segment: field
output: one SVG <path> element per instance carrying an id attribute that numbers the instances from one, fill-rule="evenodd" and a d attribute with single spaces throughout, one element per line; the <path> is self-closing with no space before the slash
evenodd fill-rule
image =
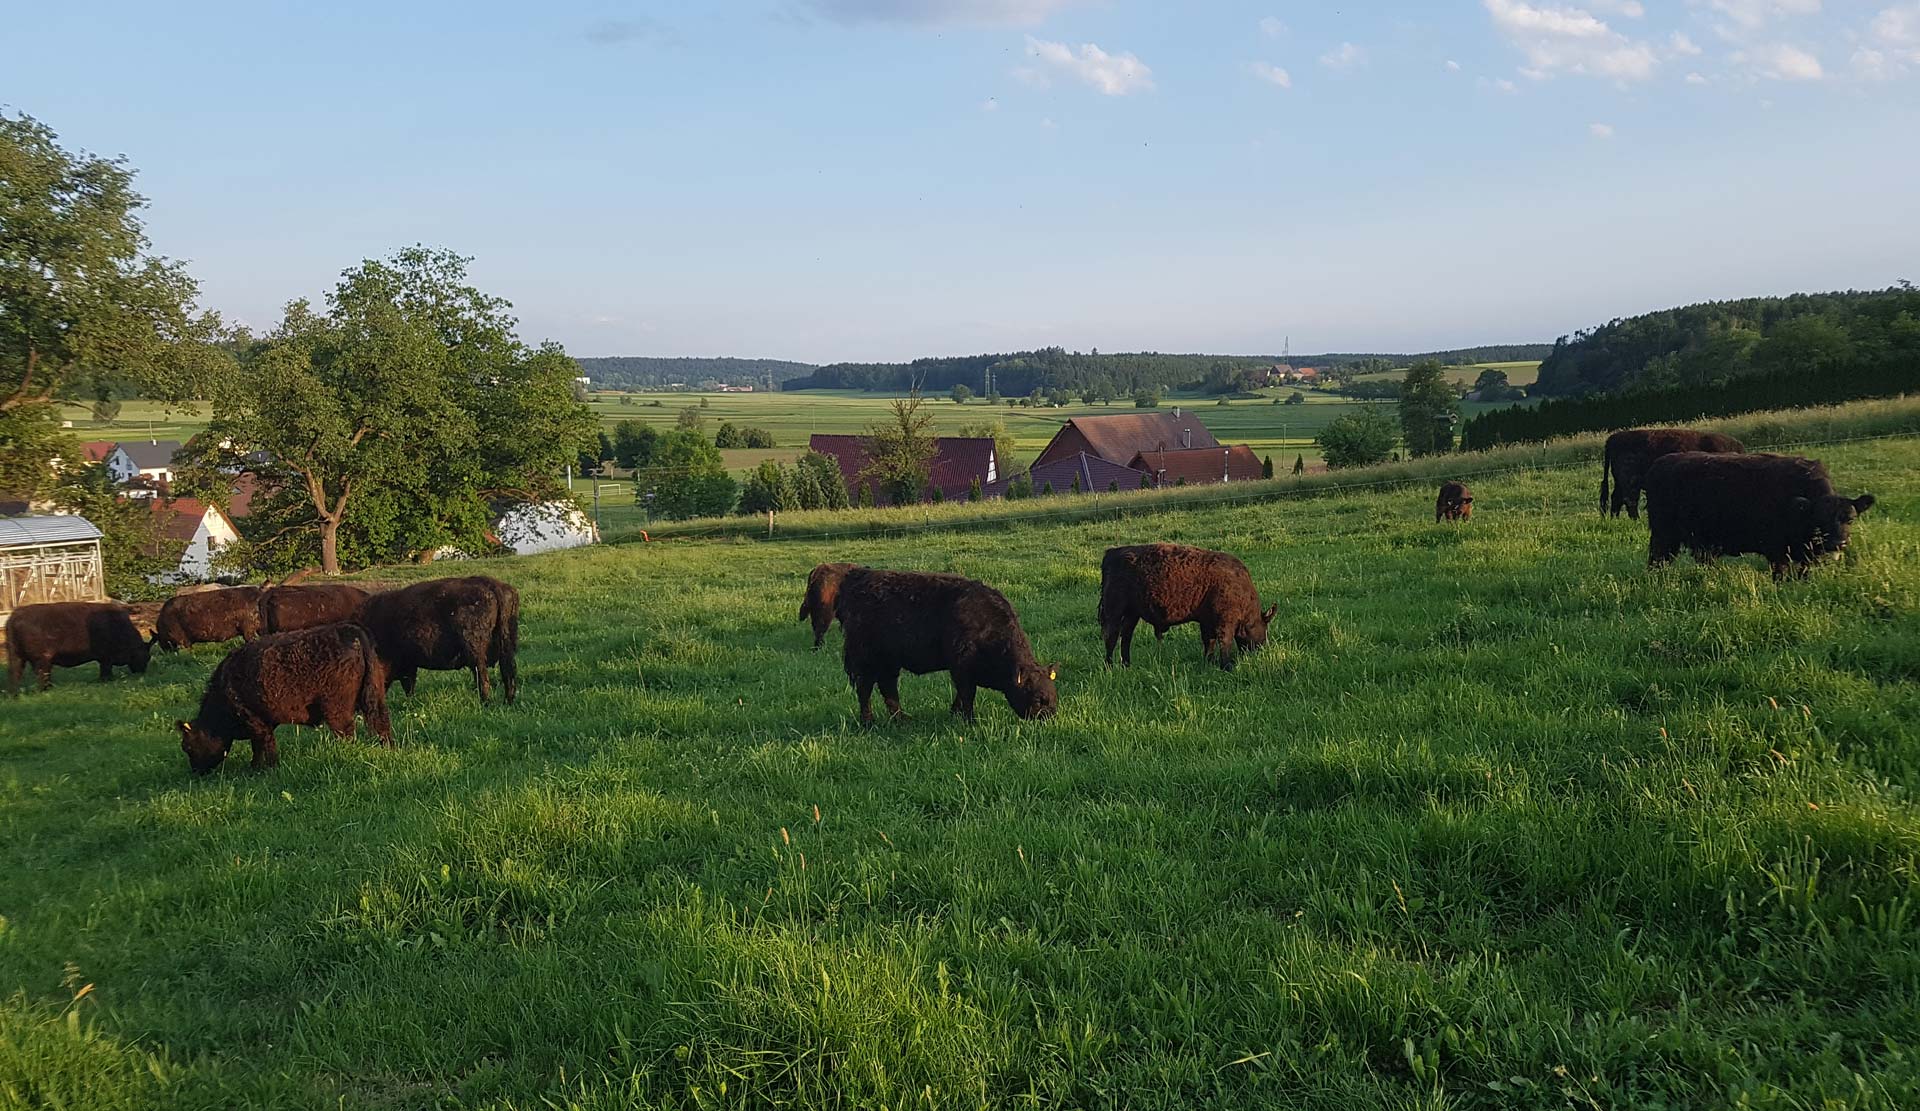
<path id="1" fill-rule="evenodd" d="M 1451 381 L 1464 386 L 1472 386 L 1483 371 L 1491 369 L 1506 372 L 1510 386 L 1523 387 L 1530 386 L 1537 380 L 1540 363 L 1536 361 L 1522 362 L 1499 362 L 1447 367 L 1443 371 Z M 1406 367 L 1393 370 L 1358 376 L 1357 381 L 1399 380 L 1405 377 Z"/>
<path id="2" fill-rule="evenodd" d="M 170 723 L 190 713 L 219 649 L 156 657 L 149 674 L 100 686 L 81 668 L 0 713 L 0 1107 L 660 1107 L 1909 1108 L 1920 1104 L 1920 684 L 1920 440 L 1822 448 L 1844 491 L 1879 495 L 1844 563 L 1777 585 L 1754 559 L 1645 571 L 1645 526 L 1598 517 L 1592 471 L 1536 471 L 1477 483 L 1474 521 L 1435 527 L 1426 490 L 862 542 L 664 542 L 487 563 L 525 591 L 521 704 L 481 709 L 460 675 L 428 676 L 412 700 L 395 691 L 396 751 L 284 729 L 280 770 L 189 778 Z M 813 653 L 794 613 L 806 569 L 825 558 L 964 572 L 1005 589 L 1043 658 L 1061 662 L 1061 715 L 1024 724 L 985 691 L 978 725 L 949 720 L 944 677 L 903 680 L 909 723 L 860 730 L 835 650 Z M 1137 641 L 1134 669 L 1105 671 L 1092 615 L 1104 546 L 1170 538 L 1238 551 L 1279 611 L 1269 646 L 1229 674 L 1202 665 L 1192 628 Z"/>

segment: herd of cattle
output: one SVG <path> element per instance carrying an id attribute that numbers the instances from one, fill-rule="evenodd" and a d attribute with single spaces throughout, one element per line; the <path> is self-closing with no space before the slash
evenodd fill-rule
<path id="1" fill-rule="evenodd" d="M 255 769 L 276 764 L 275 727 L 285 724 L 324 725 L 340 736 L 351 735 L 356 714 L 385 745 L 393 743 L 385 692 L 396 679 L 410 696 L 420 670 L 471 670 L 482 702 L 491 698 L 490 668 L 497 665 L 506 702 L 517 695 L 519 593 L 499 579 L 473 575 L 372 592 L 348 585 L 241 587 L 178 595 L 162 607 L 151 640 L 140 637 L 126 607 L 111 603 L 55 603 L 20 607 L 6 622 L 11 694 L 31 666 L 45 690 L 53 667 L 98 663 L 102 681 L 119 665 L 143 674 L 154 644 L 170 650 L 240 638 L 244 641 L 214 668 L 195 719 L 178 722 L 183 751 L 196 774 L 213 771 L 241 737 L 250 740 Z M 1686 430 L 1635 430 L 1613 434 L 1605 445 L 1600 495 L 1602 513 L 1637 518 L 1644 493 L 1650 527 L 1649 566 L 1667 563 L 1684 547 L 1704 562 L 1725 555 L 1756 554 L 1766 557 L 1776 579 L 1847 547 L 1852 521 L 1875 503 L 1871 494 L 1852 499 L 1837 495 L 1822 463 L 1804 458 L 1750 453 L 1728 436 Z M 971 721 L 978 689 L 1000 692 L 1020 718 L 1044 719 L 1057 710 L 1057 666 L 1039 664 L 1010 602 L 991 586 L 959 576 L 828 563 L 811 570 L 799 614 L 819 648 L 835 620 L 843 626 L 843 665 L 857 695 L 860 720 L 872 723 L 871 694 L 877 685 L 890 715 L 900 718 L 899 674 L 949 672 L 955 691 L 951 711 Z M 1263 647 L 1276 606 L 1263 609 L 1245 563 L 1228 553 L 1165 543 L 1111 548 L 1103 558 L 1098 617 L 1109 667 L 1117 644 L 1130 667 L 1133 632 L 1144 621 L 1159 639 L 1171 627 L 1197 622 L 1206 659 L 1231 670 L 1236 653 Z M 1436 501 L 1436 522 L 1470 520 L 1474 496 L 1464 483 L 1444 483 Z"/>

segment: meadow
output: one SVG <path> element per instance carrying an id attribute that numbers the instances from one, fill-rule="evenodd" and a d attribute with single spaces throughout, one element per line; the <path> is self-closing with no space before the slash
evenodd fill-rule
<path id="1" fill-rule="evenodd" d="M 1920 1105 L 1920 685 L 1920 440 L 1821 448 L 1844 492 L 1879 495 L 1844 562 L 1777 585 L 1755 559 L 1645 570 L 1645 526 L 1597 515 L 1592 471 L 1532 470 L 1478 483 L 1472 522 L 1436 527 L 1424 488 L 886 539 L 639 543 L 478 565 L 524 591 L 521 703 L 480 708 L 462 675 L 438 674 L 395 702 L 396 750 L 285 728 L 278 771 L 188 777 L 171 722 L 190 713 L 219 648 L 156 658 L 148 675 L 101 685 L 81 668 L 0 711 L 0 1107 L 697 1108 L 741 1107 L 1902 1108 Z M 902 680 L 909 722 L 860 730 L 832 635 L 819 654 L 795 616 L 807 568 L 827 558 L 967 573 L 1007 592 L 1042 658 L 1060 662 L 1060 716 L 1025 724 L 985 692 L 977 725 L 948 719 L 945 677 Z M 1102 548 L 1155 538 L 1235 550 L 1278 610 L 1268 647 L 1228 674 L 1203 664 L 1193 628 L 1138 641 L 1132 670 L 1105 670 L 1093 615 Z"/>
<path id="2" fill-rule="evenodd" d="M 1510 385 L 1518 387 L 1531 386 L 1538 378 L 1538 371 L 1541 364 L 1537 361 L 1518 362 L 1495 362 L 1444 367 L 1443 372 L 1448 379 L 1463 386 L 1472 386 L 1483 371 L 1492 369 L 1505 372 Z M 1357 376 L 1356 381 L 1400 380 L 1405 377 L 1407 368 L 1401 368 Z"/>

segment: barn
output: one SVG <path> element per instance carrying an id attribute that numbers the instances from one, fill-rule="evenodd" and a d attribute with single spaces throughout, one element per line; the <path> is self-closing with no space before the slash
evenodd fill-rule
<path id="1" fill-rule="evenodd" d="M 83 517 L 63 515 L 0 518 L 0 623 L 18 606 L 58 601 L 97 601 L 106 599 L 100 531 Z"/>

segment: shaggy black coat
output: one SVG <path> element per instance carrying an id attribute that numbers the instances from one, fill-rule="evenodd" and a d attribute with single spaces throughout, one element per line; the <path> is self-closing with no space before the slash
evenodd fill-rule
<path id="1" fill-rule="evenodd" d="M 1030 720 L 1050 717 L 1057 707 L 1054 668 L 1038 663 L 1014 610 L 1003 595 L 980 582 L 952 575 L 855 568 L 843 577 L 836 608 L 844 636 L 843 667 L 856 690 L 861 722 L 872 723 L 871 693 L 877 683 L 891 717 L 902 718 L 897 681 L 902 669 L 919 675 L 949 671 L 956 692 L 950 710 L 972 721 L 977 687 L 1001 692 L 1017 715 Z"/>
<path id="2" fill-rule="evenodd" d="M 1436 501 L 1436 523 L 1443 521 L 1462 521 L 1471 519 L 1473 498 L 1471 491 L 1466 484 L 1456 481 L 1448 481 L 1440 487 Z"/>
<path id="3" fill-rule="evenodd" d="M 1790 570 L 1803 577 L 1812 561 L 1842 551 L 1849 543 L 1852 521 L 1875 503 L 1872 494 L 1850 499 L 1836 495 L 1825 467 L 1817 461 L 1780 455 L 1681 453 L 1661 457 L 1648 471 L 1645 482 L 1650 530 L 1649 567 L 1668 563 L 1683 547 L 1691 550 L 1696 559 L 1706 563 L 1718 557 L 1754 553 L 1766 558 L 1777 580 Z"/>
<path id="4" fill-rule="evenodd" d="M 36 672 L 40 691 L 50 688 L 52 668 L 98 663 L 100 681 L 110 680 L 114 666 L 124 666 L 136 673 L 146 672 L 152 646 L 136 631 L 127 607 L 114 603 L 62 602 L 25 605 L 13 611 L 6 622 L 9 695 L 17 695 L 20 682 L 29 666 Z"/>
<path id="5" fill-rule="evenodd" d="M 390 684 L 397 679 L 409 696 L 413 695 L 419 670 L 472 670 L 482 704 L 491 698 L 490 665 L 498 664 L 505 701 L 511 705 L 517 697 L 517 655 L 520 596 L 514 587 L 488 576 L 431 580 L 373 595 L 364 602 L 356 618 L 373 636 Z"/>
<path id="6" fill-rule="evenodd" d="M 314 586 L 280 587 L 266 591 L 260 596 L 261 631 L 269 633 L 287 632 L 350 621 L 369 595 L 363 588 L 344 584 L 323 584 Z"/>
<path id="7" fill-rule="evenodd" d="M 828 631 L 835 619 L 837 600 L 843 579 L 848 572 L 859 566 L 851 563 L 825 563 L 815 567 L 809 575 L 805 594 L 799 612 L 799 620 L 803 622 L 811 620 L 815 651 L 820 648 Z"/>
<path id="8" fill-rule="evenodd" d="M 1740 454 L 1745 450 L 1741 441 L 1722 434 L 1686 429 L 1636 429 L 1613 433 L 1605 443 L 1600 498 L 1602 514 L 1617 517 L 1624 508 L 1631 519 L 1638 520 L 1644 482 L 1648 469 L 1657 459 L 1669 454 L 1684 452 L 1699 452 L 1719 454 Z M 1615 485 L 1610 498 L 1608 482 L 1610 472 Z"/>
<path id="9" fill-rule="evenodd" d="M 356 625 L 334 624 L 312 629 L 260 636 L 228 654 L 212 672 L 195 720 L 176 722 L 192 772 L 206 775 L 223 763 L 233 743 L 243 737 L 251 741 L 253 769 L 277 765 L 276 727 L 283 724 L 324 725 L 340 737 L 352 736 L 356 712 L 364 716 L 368 729 L 390 748 L 392 735 L 380 668 L 369 633 Z"/>
<path id="10" fill-rule="evenodd" d="M 1204 656 L 1228 671 L 1234 666 L 1234 649 L 1255 650 L 1266 644 L 1269 622 L 1278 606 L 1262 611 L 1256 589 L 1244 562 L 1227 553 L 1174 544 L 1163 543 L 1109 548 L 1103 558 L 1098 616 L 1105 642 L 1107 663 L 1111 666 L 1115 644 L 1120 643 L 1123 665 L 1130 666 L 1131 642 L 1135 626 L 1144 620 L 1160 639 L 1168 628 L 1192 622 L 1200 623 Z"/>
<path id="11" fill-rule="evenodd" d="M 260 602 L 263 592 L 261 587 L 242 586 L 178 594 L 164 604 L 156 621 L 154 643 L 167 650 L 184 649 L 200 643 L 220 643 L 239 637 L 248 641 L 261 633 Z"/>

